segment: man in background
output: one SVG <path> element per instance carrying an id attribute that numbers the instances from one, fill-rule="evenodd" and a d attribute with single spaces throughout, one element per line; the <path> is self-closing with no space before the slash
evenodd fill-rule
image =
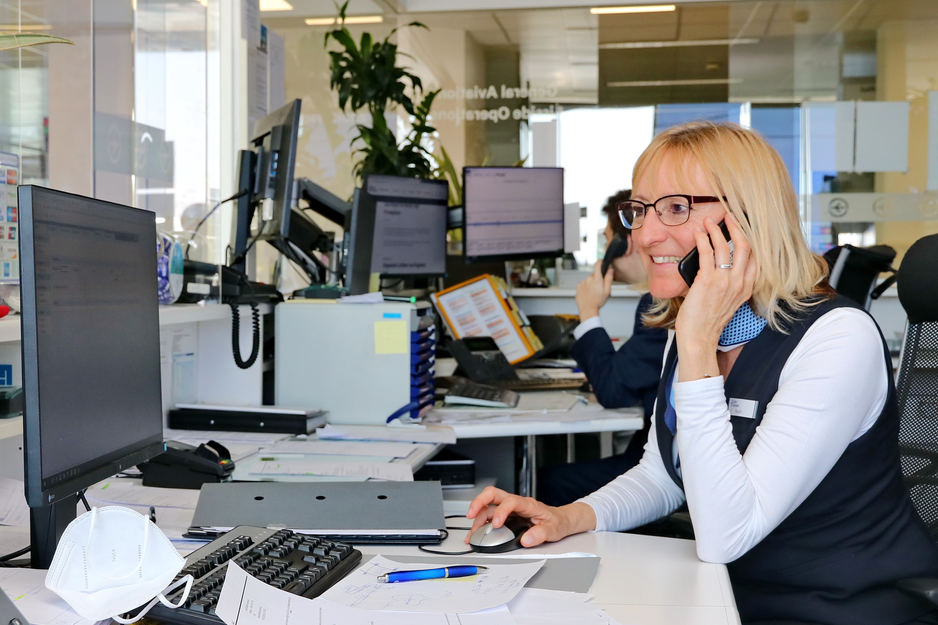
<path id="1" fill-rule="evenodd" d="M 538 477 L 538 499 L 549 505 L 558 506 L 570 503 L 594 491 L 637 464 L 643 453 L 658 386 L 667 334 L 667 330 L 647 328 L 641 323 L 641 316 L 652 304 L 652 297 L 647 293 L 640 298 L 635 315 L 633 334 L 620 349 L 616 350 L 599 317 L 599 311 L 609 299 L 613 280 L 631 285 L 644 283 L 646 276 L 640 257 L 631 242 L 631 232 L 621 223 L 616 206 L 630 197 L 630 190 L 623 190 L 610 197 L 602 210 L 607 216 L 606 236 L 608 253 L 619 253 L 612 262 L 606 275 L 602 275 L 602 261 L 597 262 L 591 275 L 578 284 L 575 296 L 581 324 L 574 331 L 575 344 L 571 354 L 585 374 L 599 403 L 607 409 L 642 405 L 644 412 L 644 428 L 634 434 L 623 454 L 595 461 L 544 467 Z M 617 246 L 616 236 L 626 242 Z"/>

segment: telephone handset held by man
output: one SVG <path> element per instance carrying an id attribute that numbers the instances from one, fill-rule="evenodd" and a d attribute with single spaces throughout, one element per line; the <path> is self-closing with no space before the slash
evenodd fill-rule
<path id="1" fill-rule="evenodd" d="M 606 275 L 613 261 L 627 253 L 629 245 L 629 241 L 628 237 L 624 237 L 619 234 L 615 234 L 611 240 L 605 252 L 602 264 L 602 276 Z"/>
<path id="2" fill-rule="evenodd" d="M 700 267 L 699 256 L 699 252 L 695 246 L 681 261 L 678 266 L 679 273 L 689 286 L 692 286 Z M 724 220 L 719 225 L 723 233 L 726 240 L 732 244 L 729 233 Z"/>

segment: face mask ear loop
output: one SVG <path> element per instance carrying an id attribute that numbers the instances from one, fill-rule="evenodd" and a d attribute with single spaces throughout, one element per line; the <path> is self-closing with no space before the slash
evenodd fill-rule
<path id="1" fill-rule="evenodd" d="M 187 599 L 193 583 L 194 579 L 192 575 L 187 575 L 171 585 L 157 596 L 158 600 L 166 607 L 172 609 L 176 609 L 183 606 Z M 176 604 L 171 603 L 165 596 L 180 586 L 185 581 L 186 586 L 181 597 Z"/>
<path id="2" fill-rule="evenodd" d="M 119 616 L 112 616 L 111 619 L 123 625 L 129 625 L 138 621 L 143 618 L 159 601 L 172 610 L 182 606 L 185 602 L 191 589 L 193 581 L 192 575 L 187 575 L 181 579 L 178 580 L 165 589 L 156 597 L 152 600 L 135 616 L 129 619 L 125 619 Z M 185 582 L 186 586 L 182 597 L 177 604 L 172 604 L 165 598 L 165 594 L 170 593 L 177 588 Z"/>
<path id="3" fill-rule="evenodd" d="M 112 576 L 106 575 L 96 570 L 93 565 L 90 556 L 88 559 L 88 568 L 95 574 L 105 579 L 114 580 L 118 580 L 125 579 L 135 574 L 141 567 L 143 563 L 147 549 L 149 534 L 149 520 L 146 516 L 139 515 L 143 522 L 143 527 L 144 537 L 139 560 L 136 567 L 125 575 L 117 576 Z M 88 544 L 90 545 L 96 520 L 98 507 L 93 507 L 91 513 L 91 520 L 89 532 Z"/>

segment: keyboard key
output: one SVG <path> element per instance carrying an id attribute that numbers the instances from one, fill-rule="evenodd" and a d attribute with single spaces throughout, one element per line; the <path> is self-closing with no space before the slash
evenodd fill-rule
<path id="1" fill-rule="evenodd" d="M 298 575 L 302 573 L 309 567 L 308 563 L 302 562 L 298 562 L 300 563 L 295 563 L 291 565 L 288 569 L 288 571 L 295 571 L 295 574 Z"/>
<path id="2" fill-rule="evenodd" d="M 294 582 L 283 588 L 283 590 L 292 594 L 301 595 L 305 592 L 310 588 L 312 584 L 307 580 L 300 579 Z"/>
<path id="3" fill-rule="evenodd" d="M 211 605 L 211 601 L 199 600 L 194 602 L 188 609 L 198 612 L 205 613 Z"/>

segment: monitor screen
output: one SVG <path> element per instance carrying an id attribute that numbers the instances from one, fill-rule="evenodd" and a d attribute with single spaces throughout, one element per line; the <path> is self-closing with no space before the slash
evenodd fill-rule
<path id="1" fill-rule="evenodd" d="M 162 423 L 159 314 L 156 283 L 156 236 L 155 213 L 39 187 L 19 188 L 19 206 L 22 282 L 23 375 L 25 399 L 24 426 L 27 500 L 31 506 L 47 505 L 162 451 Z"/>
<path id="2" fill-rule="evenodd" d="M 257 122 L 249 150 L 242 150 L 239 156 L 238 188 L 243 195 L 239 197 L 232 222 L 230 252 L 227 262 L 234 268 L 243 272 L 245 267 L 245 256 L 256 240 L 272 241 L 276 245 L 286 248 L 281 242 L 290 235 L 291 208 L 294 203 L 294 172 L 300 119 L 301 101 L 296 100 L 271 113 Z M 258 230 L 255 236 L 250 230 L 256 214 Z"/>
<path id="3" fill-rule="evenodd" d="M 371 260 L 371 272 L 386 276 L 430 276 L 446 274 L 446 240 L 448 201 L 448 182 L 439 180 L 423 180 L 381 175 L 369 175 L 364 182 L 362 192 L 358 200 L 360 204 L 373 205 L 374 221 Z"/>
<path id="4" fill-rule="evenodd" d="M 464 169 L 464 254 L 467 260 L 500 258 L 505 260 L 562 256 L 564 248 L 563 168 L 470 167 Z"/>

